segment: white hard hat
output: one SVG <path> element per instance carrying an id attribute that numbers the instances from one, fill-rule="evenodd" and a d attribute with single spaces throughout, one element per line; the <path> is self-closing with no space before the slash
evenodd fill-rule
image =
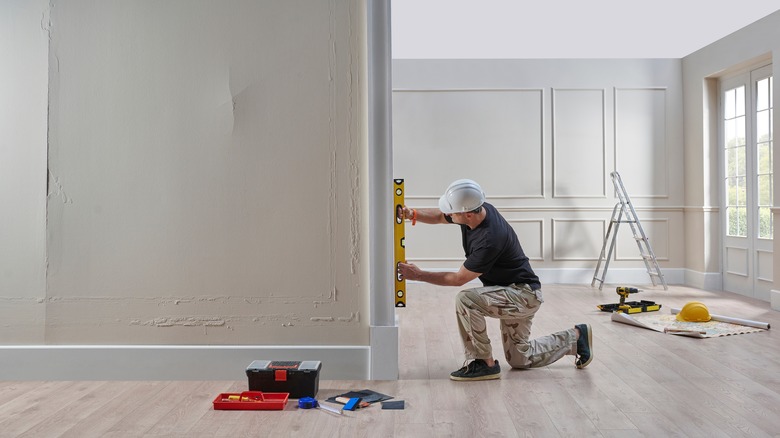
<path id="1" fill-rule="evenodd" d="M 474 210 L 481 206 L 485 201 L 485 195 L 479 184 L 472 180 L 466 179 L 460 179 L 450 184 L 446 191 L 439 199 L 439 208 L 444 214 L 462 213 Z"/>

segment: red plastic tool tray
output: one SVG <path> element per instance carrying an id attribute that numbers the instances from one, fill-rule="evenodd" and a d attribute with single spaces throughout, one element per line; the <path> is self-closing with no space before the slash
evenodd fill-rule
<path id="1" fill-rule="evenodd" d="M 214 399 L 213 404 L 215 410 L 283 410 L 289 398 L 289 393 L 273 393 L 257 391 L 247 391 L 240 393 L 221 393 Z"/>

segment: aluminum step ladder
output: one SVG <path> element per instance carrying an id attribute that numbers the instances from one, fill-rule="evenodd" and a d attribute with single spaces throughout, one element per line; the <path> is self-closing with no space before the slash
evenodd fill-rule
<path id="1" fill-rule="evenodd" d="M 669 290 L 658 263 L 656 257 L 628 195 L 618 172 L 614 171 L 610 175 L 619 201 L 614 208 L 591 284 L 592 287 L 599 283 L 599 291 L 603 287 L 608 268 L 615 246 L 620 223 L 628 223 L 630 227 L 648 274 L 654 287 L 660 282 L 665 290 Z M 600 271 L 603 262 L 603 271 Z"/>

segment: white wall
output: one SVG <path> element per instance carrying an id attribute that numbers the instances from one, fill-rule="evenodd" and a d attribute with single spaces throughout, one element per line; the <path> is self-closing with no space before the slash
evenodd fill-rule
<path id="1" fill-rule="evenodd" d="M 473 178 L 482 184 L 489 201 L 496 205 L 513 225 L 543 282 L 590 283 L 615 201 L 609 172 L 619 170 L 668 282 L 681 283 L 684 265 L 683 210 L 683 151 L 681 66 L 679 60 L 394 60 L 394 155 L 395 177 L 406 179 L 406 197 L 410 206 L 433 207 L 448 183 L 459 178 Z M 457 228 L 419 226 L 407 229 L 407 257 L 431 269 L 454 269 L 463 261 Z M 611 263 L 606 282 L 651 283 L 627 224 L 620 231 L 616 262 Z"/>
<path id="2" fill-rule="evenodd" d="M 45 306 L 42 301 L 46 292 L 45 278 L 47 105 L 48 57 L 48 1 L 39 0 L 33 1 L 16 0 L 0 3 L 0 53 L 4 54 L 0 66 L 0 203 L 2 210 L 0 217 L 0 343 L 22 344 L 42 341 L 44 330 Z"/>
<path id="3" fill-rule="evenodd" d="M 0 310 L 5 327 L 0 333 L 0 344 L 67 345 L 165 345 L 276 346 L 280 355 L 322 360 L 305 347 L 330 348 L 341 361 L 360 360 L 357 377 L 365 376 L 369 338 L 368 288 L 365 3 L 357 0 L 261 2 L 251 1 L 107 1 L 67 0 L 50 5 L 46 2 L 2 4 L 2 47 L 14 62 L 3 66 L 1 127 L 10 129 L 10 140 L 3 142 L 2 200 L 18 216 L 2 219 L 3 244 L 0 253 Z M 356 370 L 345 363 L 333 363 L 323 369 L 325 377 Z M 48 203 L 45 187 L 48 169 Z"/>

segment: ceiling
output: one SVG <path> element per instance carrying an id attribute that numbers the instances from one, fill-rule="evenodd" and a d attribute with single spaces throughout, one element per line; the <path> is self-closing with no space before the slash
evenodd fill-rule
<path id="1" fill-rule="evenodd" d="M 682 58 L 780 9 L 779 0 L 589 0 L 391 0 L 393 59 L 482 59 L 579 58 Z"/>

